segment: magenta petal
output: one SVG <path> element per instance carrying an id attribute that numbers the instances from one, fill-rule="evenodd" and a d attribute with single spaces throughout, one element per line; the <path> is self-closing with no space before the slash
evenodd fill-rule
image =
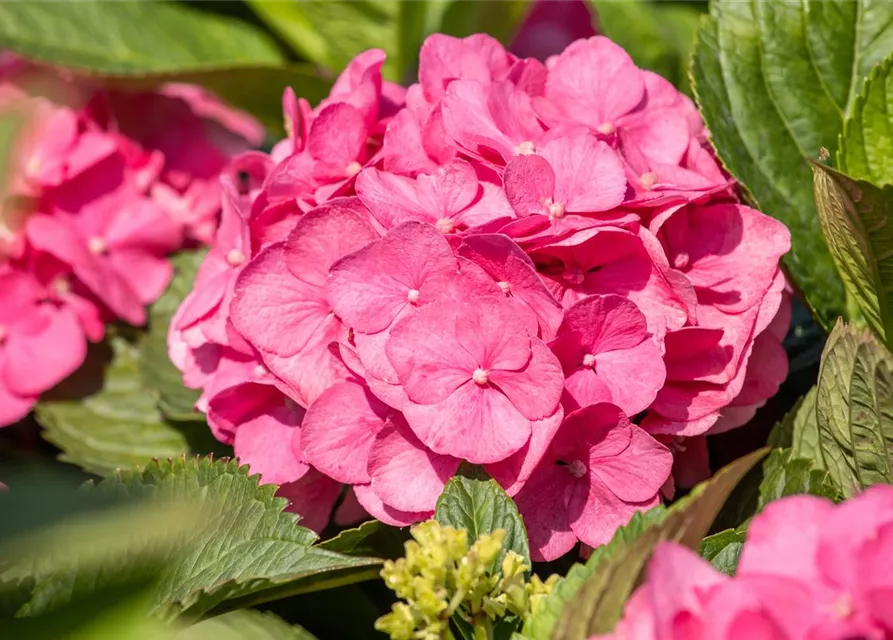
<path id="1" fill-rule="evenodd" d="M 296 481 L 282 485 L 276 495 L 288 499 L 290 503 L 286 510 L 296 513 L 301 516 L 299 524 L 319 533 L 328 525 L 334 505 L 340 495 L 343 485 L 311 468 L 306 474 Z"/>
<path id="2" fill-rule="evenodd" d="M 375 437 L 393 411 L 372 395 L 367 388 L 354 382 L 343 382 L 332 387 L 320 395 L 307 412 L 302 428 L 301 443 L 305 459 L 315 467 L 339 481 L 351 484 L 368 483 L 367 462 Z"/>
<path id="3" fill-rule="evenodd" d="M 459 308 L 455 328 L 459 344 L 474 358 L 477 367 L 492 371 L 495 376 L 497 371 L 514 372 L 531 365 L 532 341 L 523 320 L 501 298 L 480 300 Z M 537 372 L 541 369 L 546 373 L 552 363 L 549 355 L 541 354 L 541 358 L 537 365 Z M 553 406 L 545 414 L 552 414 Z"/>
<path id="4" fill-rule="evenodd" d="M 580 130 L 554 138 L 542 146 L 538 152 L 550 165 L 555 175 L 554 200 L 562 204 L 568 212 L 589 213 L 607 211 L 620 205 L 623 201 L 627 188 L 625 172 L 617 153 L 590 133 Z"/>
<path id="5" fill-rule="evenodd" d="M 652 403 L 658 392 L 663 386 L 666 378 L 665 367 L 659 347 L 648 337 L 638 345 L 629 349 L 607 351 L 595 355 L 595 372 L 610 390 L 611 401 L 622 409 L 628 415 L 634 415 L 645 409 Z"/>
<path id="6" fill-rule="evenodd" d="M 372 489 L 386 504 L 403 511 L 417 512 L 432 511 L 447 481 L 457 470 L 461 460 L 433 453 L 422 444 L 401 418 L 395 416 L 394 421 L 386 426 L 378 433 L 369 455 L 368 468 Z"/>
<path id="7" fill-rule="evenodd" d="M 477 464 L 495 462 L 506 458 L 522 448 L 531 436 L 531 423 L 511 403 L 506 396 L 492 387 L 484 388 L 469 380 L 440 403 L 429 405 L 421 405 L 410 402 L 403 405 L 403 411 L 409 425 L 422 442 L 435 452 L 467 460 Z"/>
<path id="8" fill-rule="evenodd" d="M 4 378 L 0 375 L 0 427 L 14 424 L 26 416 L 37 402 L 39 396 L 21 396 L 11 391 L 7 386 Z M 0 360 L 0 365 L 2 365 L 2 360 Z"/>
<path id="9" fill-rule="evenodd" d="M 431 215 L 426 208 L 421 205 L 418 198 L 416 181 L 401 175 L 386 172 L 370 167 L 358 174 L 356 181 L 357 195 L 375 218 L 387 229 L 407 220 L 429 220 Z"/>
<path id="10" fill-rule="evenodd" d="M 367 131 L 365 120 L 362 113 L 351 105 L 344 103 L 337 103 L 325 107 L 317 114 L 309 131 L 308 150 L 313 157 L 327 164 L 337 166 L 346 174 L 348 165 L 358 158 L 366 143 Z"/>
<path id="11" fill-rule="evenodd" d="M 580 540 L 593 547 L 599 546 L 609 542 L 618 528 L 625 526 L 636 512 L 645 511 L 659 504 L 660 500 L 656 493 L 651 499 L 636 503 L 624 501 L 618 497 L 594 474 L 590 474 L 588 484 L 576 483 L 568 503 L 568 518 L 572 530 Z"/>
<path id="12" fill-rule="evenodd" d="M 532 436 L 523 448 L 511 456 L 501 461 L 486 466 L 487 470 L 491 475 L 505 490 L 510 495 L 514 495 L 521 489 L 542 459 L 562 423 L 564 416 L 564 411 L 560 405 L 553 415 L 531 423 Z"/>

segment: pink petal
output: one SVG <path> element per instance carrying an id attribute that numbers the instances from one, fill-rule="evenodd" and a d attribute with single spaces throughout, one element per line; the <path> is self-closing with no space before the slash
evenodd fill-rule
<path id="1" fill-rule="evenodd" d="M 331 387 L 320 395 L 307 412 L 302 428 L 301 445 L 305 459 L 316 468 L 341 482 L 352 484 L 362 484 L 368 482 L 367 463 L 376 435 L 382 428 L 392 411 L 371 394 L 367 388 L 354 382 L 344 382 Z"/>
<path id="2" fill-rule="evenodd" d="M 404 527 L 433 517 L 433 511 L 421 512 L 404 512 L 383 503 L 379 497 L 375 494 L 370 485 L 355 485 L 354 489 L 357 499 L 361 506 L 375 518 L 390 526 Z"/>
<path id="3" fill-rule="evenodd" d="M 167 287 L 173 275 L 173 266 L 166 258 L 149 254 L 139 250 L 118 249 L 107 257 L 108 262 L 136 295 L 142 304 L 149 305 L 160 297 Z"/>
<path id="4" fill-rule="evenodd" d="M 659 504 L 660 500 L 656 493 L 652 499 L 636 503 L 624 501 L 614 494 L 599 478 L 596 474 L 589 474 L 589 484 L 577 483 L 568 501 L 568 517 L 572 531 L 586 544 L 596 547 L 609 542 L 618 528 L 625 526 L 636 512 L 645 511 Z"/>
<path id="5" fill-rule="evenodd" d="M 402 222 L 410 220 L 430 221 L 432 216 L 419 200 L 416 180 L 370 167 L 359 173 L 356 180 L 357 195 L 375 218 L 386 228 L 390 228 Z"/>
<path id="6" fill-rule="evenodd" d="M 652 403 L 658 392 L 663 386 L 666 378 L 665 367 L 659 347 L 647 337 L 642 343 L 630 349 L 606 351 L 595 355 L 595 370 L 600 378 L 610 390 L 611 402 L 621 408 L 628 415 L 634 415 L 645 409 Z"/>
<path id="7" fill-rule="evenodd" d="M 627 502 L 642 502 L 652 500 L 669 476 L 672 468 L 673 458 L 669 450 L 637 426 L 631 425 L 632 433 L 629 446 L 619 455 L 601 457 L 597 450 L 593 450 L 591 462 L 592 473 L 598 476 L 607 488 L 620 499 Z"/>
<path id="8" fill-rule="evenodd" d="M 549 140 L 538 150 L 538 154 L 550 164 L 555 175 L 554 199 L 562 204 L 567 211 L 586 213 L 606 211 L 622 204 L 627 188 L 627 183 L 623 166 L 617 155 L 609 146 L 586 131 L 578 130 Z"/>
<path id="9" fill-rule="evenodd" d="M 447 456 L 437 455 L 426 448 L 416 437 L 401 418 L 395 416 L 395 420 L 378 433 L 369 455 L 368 468 L 372 489 L 385 503 L 399 510 L 413 512 L 433 511 L 446 482 L 455 474 L 461 460 Z"/>
<path id="10" fill-rule="evenodd" d="M 457 79 L 474 80 L 484 83 L 507 72 L 511 63 L 511 57 L 497 40 L 485 34 L 475 34 L 462 39 L 440 34 L 433 34 L 426 39 L 421 48 L 419 62 L 419 80 L 428 101 L 434 102 L 440 99 L 451 82 Z"/>
<path id="11" fill-rule="evenodd" d="M 548 208 L 545 202 L 553 199 L 557 179 L 554 170 L 545 158 L 537 155 L 520 155 L 511 159 L 506 167 L 504 176 L 506 195 L 516 213 L 520 216 L 526 216 L 538 214 L 543 215 L 548 214 Z"/>
<path id="12" fill-rule="evenodd" d="M 342 486 L 337 482 L 313 469 L 311 469 L 296 481 L 282 485 L 276 495 L 288 499 L 290 503 L 286 510 L 296 513 L 301 516 L 299 524 L 319 533 L 328 525 L 334 505 L 340 495 Z"/>
<path id="13" fill-rule="evenodd" d="M 583 299 L 567 310 L 559 333 L 574 332 L 580 334 L 581 346 L 594 354 L 615 350 L 628 349 L 638 346 L 647 337 L 647 327 L 645 318 L 635 304 L 617 295 L 594 295 Z"/>
<path id="14" fill-rule="evenodd" d="M 86 354 L 86 343 L 76 315 L 67 307 L 55 307 L 50 304 L 43 304 L 30 312 L 44 316 L 46 323 L 40 332 L 34 335 L 14 334 L 7 337 L 3 350 L 3 373 L 10 393 L 23 397 L 35 396 L 51 388 L 75 371 L 84 361 Z"/>
<path id="15" fill-rule="evenodd" d="M 469 380 L 438 404 L 421 405 L 411 402 L 404 404 L 403 411 L 409 425 L 422 442 L 437 453 L 465 459 L 476 464 L 490 463 L 505 459 L 523 447 L 531 436 L 531 424 L 511 403 L 505 395 L 491 387 L 484 388 Z"/>
<path id="16" fill-rule="evenodd" d="M 511 456 L 501 461 L 487 465 L 487 471 L 505 490 L 510 495 L 515 495 L 525 484 L 546 453 L 564 418 L 564 412 L 560 405 L 553 415 L 531 423 L 531 438 L 523 448 Z"/>
<path id="17" fill-rule="evenodd" d="M 539 562 L 554 560 L 571 550 L 577 541 L 577 537 L 569 526 L 567 501 L 574 479 L 566 470 L 553 464 L 544 464 L 534 470 L 527 482 L 514 499 L 523 517 L 527 529 L 532 559 Z"/>
<path id="18" fill-rule="evenodd" d="M 0 427 L 11 425 L 26 417 L 33 406 L 37 403 L 38 395 L 28 396 L 21 396 L 11 391 L 5 383 L 4 379 L 0 379 Z M 2 360 L 0 360 L 0 365 L 3 365 Z"/>
<path id="19" fill-rule="evenodd" d="M 344 103 L 336 103 L 325 107 L 317 114 L 310 129 L 308 141 L 308 149 L 313 158 L 340 169 L 346 175 L 348 165 L 359 157 L 366 144 L 367 130 L 363 114 L 351 105 Z"/>
<path id="20" fill-rule="evenodd" d="M 490 371 L 490 378 L 493 384 L 506 395 L 516 409 L 529 420 L 539 420 L 553 414 L 561 397 L 563 386 L 563 375 L 559 361 L 544 343 L 534 338 L 530 342 L 531 356 L 530 361 L 524 369 L 517 371 L 494 369 Z"/>

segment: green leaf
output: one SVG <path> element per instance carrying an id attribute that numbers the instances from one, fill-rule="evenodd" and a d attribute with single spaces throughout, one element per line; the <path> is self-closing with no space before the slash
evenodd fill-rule
<path id="1" fill-rule="evenodd" d="M 166 417 L 176 420 L 198 420 L 204 422 L 204 416 L 193 408 L 200 394 L 198 390 L 189 389 L 184 386 L 181 372 L 175 367 L 168 356 L 167 335 L 171 319 L 182 301 L 191 290 L 196 273 L 206 254 L 205 250 L 178 253 L 171 261 L 175 269 L 175 274 L 165 293 L 150 307 L 148 331 L 141 341 L 139 351 L 139 368 L 144 384 L 158 393 L 158 408 Z"/>
<path id="2" fill-rule="evenodd" d="M 878 188 L 868 182 L 853 179 L 830 168 L 815 164 L 814 169 L 816 203 L 823 231 L 848 293 L 854 298 L 868 323 L 881 339 L 889 345 L 893 343 L 893 217 L 889 214 L 893 202 L 893 186 Z"/>
<path id="3" fill-rule="evenodd" d="M 838 167 L 849 176 L 879 185 L 893 185 L 893 101 L 893 57 L 889 57 L 884 62 L 873 69 L 854 105 L 852 113 L 844 124 L 838 156 Z"/>
<path id="4" fill-rule="evenodd" d="M 785 222 L 791 229 L 794 247 L 784 261 L 822 323 L 828 328 L 845 311 L 843 286 L 820 232 L 807 159 L 817 157 L 823 147 L 834 152 L 844 119 L 852 113 L 863 78 L 893 50 L 893 4 L 874 0 L 832 0 L 813 2 L 715 0 L 710 6 L 710 16 L 700 28 L 693 64 L 694 91 L 721 161 L 746 187 L 748 199 L 761 210 Z"/>
<path id="5" fill-rule="evenodd" d="M 293 85 L 298 93 L 315 100 L 325 94 L 327 86 L 310 67 L 284 64 L 283 56 L 273 40 L 260 29 L 236 19 L 195 10 L 183 3 L 167 2 L 104 2 L 100 0 L 83 0 L 76 3 L 3 3 L 0 7 L 0 46 L 41 62 L 67 67 L 89 76 L 109 78 L 119 87 L 146 88 L 165 82 L 189 82 L 203 85 L 238 107 L 247 109 L 260 117 L 269 125 L 281 124 L 280 97 L 285 86 Z"/>
<path id="6" fill-rule="evenodd" d="M 148 463 L 154 458 L 167 458 L 190 452 L 203 453 L 208 450 L 208 427 L 202 423 L 185 424 L 178 427 L 166 422 L 158 410 L 155 394 L 145 389 L 139 373 L 139 355 L 136 347 L 120 337 L 112 337 L 109 346 L 95 347 L 85 366 L 71 377 L 74 383 L 89 382 L 103 385 L 97 390 L 89 390 L 85 396 L 79 388 L 76 393 L 67 394 L 64 386 L 55 396 L 44 399 L 37 405 L 36 416 L 43 429 L 42 436 L 61 449 L 60 459 L 75 464 L 92 473 L 103 476 L 114 473 L 118 469 L 125 469 Z M 90 371 L 107 365 L 106 369 L 97 375 Z"/>
<path id="7" fill-rule="evenodd" d="M 768 503 L 777 499 L 791 495 L 802 494 L 824 497 L 835 500 L 839 497 L 827 471 L 815 467 L 814 462 L 808 459 L 796 458 L 791 450 L 775 449 L 762 464 L 762 476 L 759 486 L 758 512 Z"/>
<path id="8" fill-rule="evenodd" d="M 272 613 L 246 609 L 240 609 L 201 622 L 188 628 L 176 635 L 175 640 L 315 640 L 314 636 L 300 626 L 291 625 Z"/>
<path id="9" fill-rule="evenodd" d="M 171 495 L 189 500 L 207 514 L 204 526 L 198 528 L 184 543 L 184 554 L 175 565 L 164 573 L 156 590 L 154 601 L 157 611 L 168 618 L 183 614 L 192 619 L 211 611 L 220 612 L 284 597 L 378 577 L 381 562 L 378 558 L 351 557 L 312 546 L 317 536 L 311 531 L 296 525 L 297 516 L 283 511 L 288 501 L 274 496 L 277 487 L 273 485 L 258 486 L 258 476 L 248 476 L 248 466 L 239 467 L 237 461 L 212 461 L 208 458 L 194 459 L 184 457 L 173 461 L 154 462 L 141 471 L 123 472 L 101 484 L 100 489 L 134 495 Z"/>
<path id="10" fill-rule="evenodd" d="M 512 550 L 519 554 L 530 567 L 530 556 L 527 535 L 522 519 L 514 502 L 496 482 L 480 468 L 463 464 L 458 473 L 446 485 L 436 504 L 435 519 L 441 524 L 467 530 L 469 545 L 481 535 L 499 529 L 505 529 L 506 535 L 502 552 L 493 565 L 498 568 L 506 552 Z"/>
<path id="11" fill-rule="evenodd" d="M 407 529 L 398 529 L 387 525 L 377 520 L 371 520 L 355 528 L 344 530 L 335 537 L 328 540 L 317 543 L 318 547 L 324 549 L 352 556 L 367 556 L 388 559 L 396 559 L 405 555 L 404 543 L 410 539 Z"/>
<path id="12" fill-rule="evenodd" d="M 893 358 L 871 333 L 838 322 L 828 339 L 822 358 L 816 397 L 816 414 L 822 457 L 831 478 L 844 497 L 850 497 L 861 489 L 876 483 L 892 483 L 891 456 L 893 452 Z"/>
<path id="13" fill-rule="evenodd" d="M 635 516 L 627 526 L 620 529 L 608 545 L 595 549 L 584 567 L 576 566 L 541 604 L 537 612 L 525 622 L 524 635 L 534 640 L 584 640 L 593 634 L 610 632 L 621 614 L 624 603 L 635 587 L 655 546 L 662 540 L 671 540 L 696 550 L 717 514 L 731 492 L 747 473 L 767 452 L 763 449 L 742 457 L 718 472 L 713 478 L 697 486 L 691 493 L 668 508 L 658 507 L 644 514 Z"/>
<path id="14" fill-rule="evenodd" d="M 525 17 L 532 3 L 528 0 L 503 0 L 499 2 L 482 2 L 475 0 L 441 0 L 438 4 L 443 7 L 439 26 L 435 31 L 457 37 L 465 37 L 477 33 L 486 33 L 507 45 L 516 33 L 520 24 Z"/>
<path id="15" fill-rule="evenodd" d="M 732 577 L 736 572 L 739 558 L 745 542 L 746 532 L 741 529 L 728 529 L 704 538 L 699 549 L 701 556 L 708 560 L 714 568 Z"/>
<path id="16" fill-rule="evenodd" d="M 682 90 L 689 91 L 688 67 L 700 19 L 701 13 L 695 6 L 630 0 L 620 2 L 608 0 L 588 0 L 596 13 L 599 32 L 613 40 L 627 51 L 638 66 L 657 72 Z"/>

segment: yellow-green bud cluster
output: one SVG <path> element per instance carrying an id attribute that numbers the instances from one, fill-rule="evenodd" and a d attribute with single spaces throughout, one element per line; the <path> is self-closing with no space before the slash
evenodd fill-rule
<path id="1" fill-rule="evenodd" d="M 375 622 L 377 629 L 390 635 L 393 640 L 429 640 L 454 639 L 449 627 L 451 616 L 458 615 L 474 626 L 476 637 L 488 637 L 492 622 L 508 615 L 514 615 L 524 618 L 534 610 L 538 603 L 551 589 L 558 577 L 553 575 L 544 583 L 535 575 L 528 581 L 525 575 L 530 569 L 521 556 L 511 550 L 505 554 L 499 572 L 494 571 L 494 565 L 501 552 L 506 535 L 504 529 L 480 536 L 469 548 L 466 532 L 429 520 L 411 529 L 412 540 L 405 544 L 406 556 L 386 563 L 381 574 L 386 584 L 403 601 L 394 605 L 391 612 Z"/>

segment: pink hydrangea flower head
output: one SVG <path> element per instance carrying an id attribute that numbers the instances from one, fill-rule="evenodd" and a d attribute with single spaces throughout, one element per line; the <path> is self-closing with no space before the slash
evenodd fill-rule
<path id="1" fill-rule="evenodd" d="M 498 41 L 486 34 L 475 34 L 462 39 L 440 34 L 433 34 L 427 38 L 421 47 L 419 61 L 419 81 L 427 101 L 433 103 L 441 99 L 449 86 L 455 80 L 471 80 L 488 85 L 492 80 L 505 78 L 514 61 L 514 57 L 506 52 Z"/>
<path id="2" fill-rule="evenodd" d="M 30 274 L 15 269 L 8 265 L 0 265 L 0 296 L 4 301 L 0 313 L 0 426 L 11 424 L 27 414 L 41 393 L 51 388 L 79 367 L 86 355 L 85 337 L 75 314 L 71 309 L 44 299 L 42 287 Z"/>
<path id="3" fill-rule="evenodd" d="M 649 406 L 664 383 L 665 369 L 660 349 L 648 332 L 645 317 L 633 303 L 616 295 L 586 297 L 567 311 L 557 338 L 548 345 L 561 361 L 565 374 L 566 408 L 574 409 L 607 401 L 618 406 L 628 415 L 635 415 Z"/>
<path id="4" fill-rule="evenodd" d="M 550 416 L 557 410 L 563 378 L 558 361 L 540 340 L 530 335 L 525 322 L 500 300 L 486 298 L 465 303 L 432 303 L 406 318 L 393 328 L 385 350 L 409 399 L 402 409 L 408 423 L 419 439 L 433 451 L 478 463 L 494 462 L 505 458 L 522 448 L 531 437 L 531 422 Z"/>
<path id="5" fill-rule="evenodd" d="M 569 551 L 579 539 L 592 547 L 609 542 L 616 528 L 625 524 L 636 511 L 645 510 L 659 503 L 658 492 L 669 476 L 673 458 L 669 450 L 635 425 L 615 406 L 604 403 L 590 406 L 569 414 L 539 464 L 515 498 L 528 528 L 532 557 L 539 561 L 554 559 Z"/>

